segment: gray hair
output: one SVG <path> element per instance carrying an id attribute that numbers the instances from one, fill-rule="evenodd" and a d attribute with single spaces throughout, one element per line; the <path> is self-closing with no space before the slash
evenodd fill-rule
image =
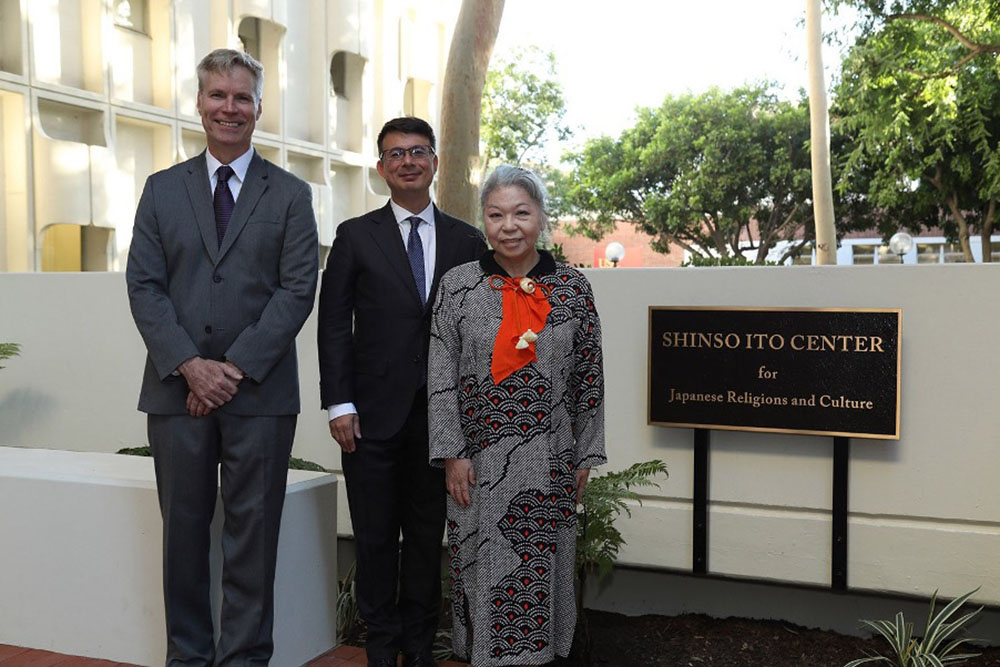
<path id="1" fill-rule="evenodd" d="M 262 97 L 264 68 L 261 63 L 246 52 L 224 48 L 220 48 L 213 51 L 204 57 L 197 66 L 198 86 L 199 93 L 203 92 L 206 77 L 210 73 L 231 74 L 234 68 L 243 67 L 249 71 L 254 80 L 254 93 L 256 105 L 259 106 Z"/>
<path id="2" fill-rule="evenodd" d="M 506 187 L 520 187 L 538 205 L 541 212 L 541 219 L 543 227 L 547 224 L 546 204 L 548 195 L 546 187 L 538 175 L 527 169 L 502 163 L 496 167 L 481 187 L 480 200 L 481 208 L 485 209 L 487 199 L 494 190 Z"/>

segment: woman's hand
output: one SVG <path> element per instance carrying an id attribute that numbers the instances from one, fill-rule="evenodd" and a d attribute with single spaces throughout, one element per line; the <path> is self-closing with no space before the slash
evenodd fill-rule
<path id="1" fill-rule="evenodd" d="M 449 458 L 445 460 L 445 468 L 446 488 L 449 494 L 456 503 L 463 508 L 468 507 L 471 501 L 470 486 L 476 485 L 476 475 L 471 459 Z"/>
<path id="2" fill-rule="evenodd" d="M 590 469 L 588 468 L 581 468 L 576 470 L 576 501 L 578 504 L 582 502 L 583 494 L 589 479 Z"/>

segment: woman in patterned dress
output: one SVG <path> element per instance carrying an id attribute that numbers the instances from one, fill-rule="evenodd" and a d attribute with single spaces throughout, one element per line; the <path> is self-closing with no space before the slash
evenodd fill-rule
<path id="1" fill-rule="evenodd" d="M 552 256 L 534 246 L 545 223 L 545 187 L 535 173 L 503 164 L 487 179 L 481 194 L 486 236 L 493 249 L 479 260 L 453 268 L 442 278 L 433 312 L 428 375 L 431 463 L 445 467 L 448 496 L 448 540 L 451 559 L 454 651 L 478 666 L 543 664 L 570 652 L 576 619 L 574 587 L 576 510 L 591 467 L 605 462 L 602 353 L 599 321 L 590 284 L 579 270 L 555 262 Z"/>

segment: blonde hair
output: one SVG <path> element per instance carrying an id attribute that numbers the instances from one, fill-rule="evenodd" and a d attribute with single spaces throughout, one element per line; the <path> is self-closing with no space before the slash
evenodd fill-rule
<path id="1" fill-rule="evenodd" d="M 243 67 L 249 71 L 254 80 L 253 88 L 256 106 L 260 104 L 262 98 L 264 69 L 261 63 L 245 52 L 226 48 L 221 48 L 212 51 L 203 58 L 197 66 L 198 86 L 198 93 L 203 92 L 206 77 L 210 73 L 230 74 L 237 67 Z"/>

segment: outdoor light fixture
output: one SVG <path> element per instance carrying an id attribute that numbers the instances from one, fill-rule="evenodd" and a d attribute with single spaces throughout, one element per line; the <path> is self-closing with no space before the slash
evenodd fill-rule
<path id="1" fill-rule="evenodd" d="M 890 238 L 889 245 L 890 251 L 898 256 L 902 265 L 903 262 L 903 256 L 909 253 L 914 248 L 914 242 L 912 236 L 906 232 L 900 231 L 895 234 Z"/>
<path id="2" fill-rule="evenodd" d="M 625 247 L 620 242 L 614 241 L 606 245 L 605 254 L 605 258 L 612 263 L 612 267 L 617 267 L 618 263 L 622 261 L 625 255 Z"/>

